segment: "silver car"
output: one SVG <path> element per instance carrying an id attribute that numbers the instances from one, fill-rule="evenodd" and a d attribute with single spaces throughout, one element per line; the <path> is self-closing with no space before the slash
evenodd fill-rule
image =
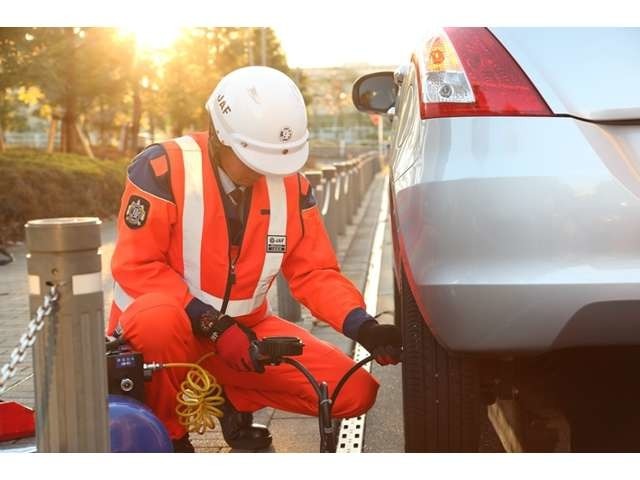
<path id="1" fill-rule="evenodd" d="M 517 384 L 518 360 L 531 361 L 551 352 L 580 347 L 640 345 L 640 28 L 447 28 L 430 35 L 407 64 L 394 71 L 363 76 L 354 84 L 353 101 L 360 111 L 392 114 L 390 193 L 395 259 L 397 321 L 403 327 L 406 355 L 403 367 L 406 447 L 410 451 L 477 451 L 481 398 L 493 384 Z M 488 402 L 501 395 L 492 390 Z"/>

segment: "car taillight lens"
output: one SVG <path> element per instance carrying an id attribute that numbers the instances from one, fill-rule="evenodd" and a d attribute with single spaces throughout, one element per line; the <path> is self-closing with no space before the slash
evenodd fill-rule
<path id="1" fill-rule="evenodd" d="M 422 118 L 431 118 L 461 116 L 547 116 L 554 115 L 528 78 L 510 55 L 494 36 L 486 28 L 470 27 L 446 28 L 442 33 L 428 40 L 423 51 L 414 57 L 418 70 Z"/>

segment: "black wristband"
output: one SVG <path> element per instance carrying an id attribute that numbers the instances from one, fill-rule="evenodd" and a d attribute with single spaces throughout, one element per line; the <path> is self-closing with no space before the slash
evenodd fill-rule
<path id="1" fill-rule="evenodd" d="M 215 341 L 229 328 L 236 323 L 232 318 L 226 315 L 220 315 L 215 321 L 210 333 L 209 337 L 214 341 Z"/>

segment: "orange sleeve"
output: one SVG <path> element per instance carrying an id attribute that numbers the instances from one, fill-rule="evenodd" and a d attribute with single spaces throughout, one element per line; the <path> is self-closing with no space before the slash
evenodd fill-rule
<path id="1" fill-rule="evenodd" d="M 303 236 L 299 243 L 285 256 L 282 271 L 289 284 L 293 296 L 308 308 L 315 317 L 327 322 L 338 331 L 342 333 L 345 319 L 352 310 L 365 307 L 363 296 L 354 284 L 342 274 L 338 265 L 337 259 L 324 225 L 321 214 L 315 202 L 307 202 L 314 204 L 300 211 L 300 217 L 303 224 Z M 305 185 L 302 190 L 310 188 L 304 178 Z M 301 195 L 302 203 L 307 195 Z M 308 206 L 303 203 L 303 207 Z"/>
<path id="2" fill-rule="evenodd" d="M 138 158 L 130 167 L 117 221 L 117 240 L 111 263 L 112 273 L 115 280 L 126 294 L 134 298 L 146 293 L 161 292 L 173 295 L 185 306 L 191 301 L 192 297 L 182 276 L 168 264 L 168 254 L 172 229 L 177 217 L 177 208 L 168 195 L 162 198 L 163 191 L 159 190 L 159 184 L 152 184 L 154 177 L 146 174 L 152 169 L 148 159 Z"/>

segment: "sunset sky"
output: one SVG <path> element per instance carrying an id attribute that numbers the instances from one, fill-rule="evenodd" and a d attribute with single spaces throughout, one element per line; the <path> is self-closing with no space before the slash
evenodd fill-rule
<path id="1" fill-rule="evenodd" d="M 578 11 L 575 2 L 559 2 L 555 0 L 518 1 L 494 0 L 253 0 L 210 1 L 190 0 L 171 1 L 165 0 L 112 0 L 98 9 L 83 0 L 30 0 L 28 10 L 17 3 L 8 3 L 4 8 L 0 25 L 67 26 L 73 25 L 116 26 L 136 32 L 144 43 L 167 46 L 179 31 L 179 26 L 269 26 L 274 28 L 284 48 L 291 67 L 317 67 L 359 63 L 378 65 L 396 65 L 408 61 L 412 49 L 417 45 L 422 33 L 435 26 L 464 25 L 487 26 L 523 25 L 536 26 L 606 25 L 632 25 L 639 18 L 630 12 L 628 0 L 608 0 L 605 4 L 591 0 L 582 0 Z"/>
<path id="2" fill-rule="evenodd" d="M 402 29 L 395 26 L 369 28 L 365 25 L 345 25 L 325 23 L 306 26 L 278 25 L 274 23 L 273 27 L 286 53 L 289 64 L 294 67 L 314 67 L 339 66 L 344 64 L 365 63 L 376 65 L 398 65 L 409 60 L 411 51 L 417 44 L 421 32 L 427 29 L 417 21 L 413 21 Z"/>

